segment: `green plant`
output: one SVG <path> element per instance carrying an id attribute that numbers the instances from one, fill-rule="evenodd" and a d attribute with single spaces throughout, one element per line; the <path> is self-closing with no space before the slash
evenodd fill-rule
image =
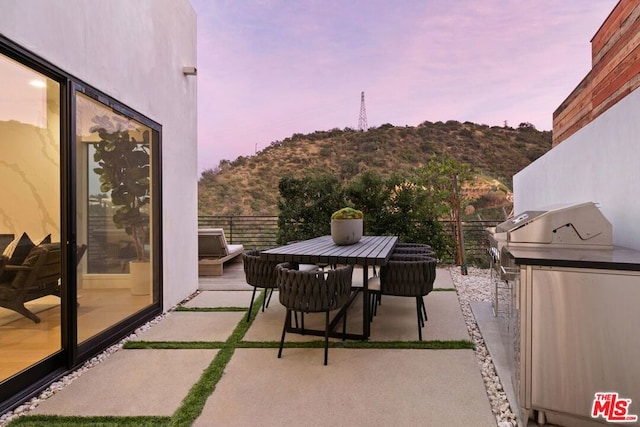
<path id="1" fill-rule="evenodd" d="M 349 207 L 346 207 L 341 209 L 334 212 L 331 217 L 332 220 L 357 219 L 363 219 L 363 212 Z"/>
<path id="2" fill-rule="evenodd" d="M 308 239 L 330 234 L 330 223 L 327 219 L 335 209 L 346 204 L 343 193 L 342 184 L 335 175 L 323 174 L 317 174 L 309 173 L 301 179 L 286 176 L 281 179 L 278 185 L 280 197 L 277 203 L 279 208 L 278 225 L 278 244 L 284 244 L 291 241 Z"/>
<path id="3" fill-rule="evenodd" d="M 94 117 L 94 122 L 99 124 L 92 128 L 90 132 L 97 132 L 101 141 L 94 144 L 94 161 L 99 165 L 92 170 L 99 176 L 100 186 L 100 191 L 104 193 L 110 193 L 112 204 L 115 209 L 113 220 L 116 227 L 124 230 L 132 238 L 136 252 L 136 260 L 141 261 L 146 261 L 145 247 L 149 224 L 149 216 L 144 207 L 150 203 L 150 181 L 149 130 L 143 130 L 141 142 L 131 135 L 135 130 L 126 129 L 113 125 L 109 119 L 104 117 Z"/>

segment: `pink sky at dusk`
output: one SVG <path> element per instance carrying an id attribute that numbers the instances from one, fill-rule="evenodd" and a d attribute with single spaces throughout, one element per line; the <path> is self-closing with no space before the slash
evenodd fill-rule
<path id="1" fill-rule="evenodd" d="M 552 113 L 591 69 L 591 39 L 616 4 L 618 0 L 397 0 L 298 0 L 189 0 L 198 16 L 198 171 L 216 168 L 222 159 L 233 160 L 239 156 L 248 156 L 295 133 L 308 133 L 318 130 L 357 128 L 360 108 L 360 92 L 365 91 L 368 125 L 373 127 L 388 123 L 398 126 L 414 126 L 426 121 L 469 121 L 481 124 L 518 126 L 521 122 L 531 122 L 538 130 L 552 130 Z"/>

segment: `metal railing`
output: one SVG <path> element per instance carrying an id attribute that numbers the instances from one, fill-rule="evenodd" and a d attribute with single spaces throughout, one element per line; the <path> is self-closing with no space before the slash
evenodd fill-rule
<path id="1" fill-rule="evenodd" d="M 277 246 L 278 220 L 278 216 L 198 216 L 198 228 L 223 228 L 226 237 L 230 244 L 243 244 L 245 248 L 258 249 L 262 249 Z"/>
<path id="2" fill-rule="evenodd" d="M 199 228 L 223 228 L 229 244 L 242 244 L 247 248 L 263 249 L 277 246 L 278 226 L 278 216 L 198 216 Z M 477 221 L 463 221 L 463 231 L 465 247 L 465 258 L 468 265 L 488 265 L 487 250 L 489 246 L 487 228 L 499 224 L 502 220 Z M 443 229 L 455 240 L 455 230 L 454 223 L 450 221 L 443 221 Z M 455 263 L 456 255 L 455 251 L 444 256 L 443 263 Z"/>

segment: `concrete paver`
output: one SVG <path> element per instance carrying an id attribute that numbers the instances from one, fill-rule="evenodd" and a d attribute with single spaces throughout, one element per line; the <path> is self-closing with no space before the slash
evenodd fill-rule
<path id="1" fill-rule="evenodd" d="M 496 426 L 473 350 L 392 350 L 370 349 L 333 349 L 329 349 L 329 365 L 323 366 L 323 349 L 285 349 L 281 359 L 276 358 L 276 349 L 237 349 L 214 393 L 208 400 L 194 427 L 208 427 L 213 425 L 236 426 L 260 425 L 265 426 L 418 426 Z"/>
<path id="2" fill-rule="evenodd" d="M 139 334 L 133 341 L 226 341 L 234 330 L 239 322 L 245 314 L 244 312 L 170 312 L 164 319 L 149 329 Z"/>
<path id="3" fill-rule="evenodd" d="M 248 307 L 251 299 L 252 290 L 247 290 L 245 291 L 217 291 L 213 292 L 209 291 L 204 291 L 199 294 L 183 305 L 186 307 L 191 308 L 208 308 L 231 307 Z M 257 298 L 260 292 L 256 292 L 256 300 Z"/>
<path id="4" fill-rule="evenodd" d="M 41 402 L 31 413 L 68 416 L 170 416 L 179 408 L 182 401 L 214 358 L 219 350 L 120 350 L 86 372 L 50 398 Z"/>
<path id="5" fill-rule="evenodd" d="M 211 425 L 240 426 L 257 424 L 265 426 L 334 425 L 366 426 L 401 425 L 496 426 L 480 373 L 480 367 L 473 350 L 449 350 L 329 348 L 329 366 L 323 366 L 323 348 L 285 348 L 282 359 L 277 359 L 277 348 L 236 348 L 220 380 L 194 425 L 202 427 Z M 38 406 L 32 414 L 96 416 L 172 415 L 219 350 L 123 350 L 110 356 Z M 246 312 L 169 312 L 164 319 L 138 335 L 137 341 L 226 341 Z M 417 341 L 417 323 L 414 299 L 384 296 L 371 330 L 371 341 Z M 455 291 L 433 292 L 425 298 L 429 319 L 423 331 L 424 340 L 460 340 L 469 338 Z M 226 266 L 224 276 L 201 280 L 200 289 L 204 291 L 187 303 L 188 307 L 245 307 L 249 304 L 251 287 L 245 284 L 242 264 Z M 244 341 L 279 341 L 285 313 L 275 293 L 266 312 L 260 311 L 244 337 Z M 358 297 L 349 313 L 347 329 L 351 332 L 362 332 L 362 301 Z M 324 315 L 305 315 L 305 323 L 308 328 L 323 329 Z M 454 288 L 448 270 L 439 269 L 437 287 Z M 286 342 L 317 340 L 322 337 L 287 334 Z"/>

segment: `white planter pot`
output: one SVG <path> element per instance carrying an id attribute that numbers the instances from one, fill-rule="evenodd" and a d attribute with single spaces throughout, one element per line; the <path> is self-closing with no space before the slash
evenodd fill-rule
<path id="1" fill-rule="evenodd" d="M 131 289 L 131 295 L 149 295 L 151 290 L 151 263 L 146 261 L 141 262 L 135 261 L 130 261 L 129 265 Z"/>
<path id="2" fill-rule="evenodd" d="M 342 220 L 334 219 L 331 222 L 331 235 L 333 240 L 336 245 L 350 245 L 358 242 L 362 236 L 363 232 L 363 219 L 346 219 Z"/>

